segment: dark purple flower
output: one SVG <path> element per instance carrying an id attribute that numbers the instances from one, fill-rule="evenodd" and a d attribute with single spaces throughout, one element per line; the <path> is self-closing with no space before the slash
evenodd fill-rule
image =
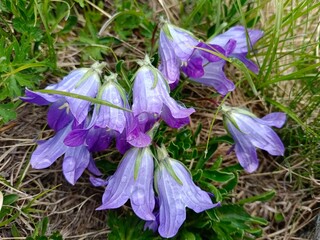
<path id="1" fill-rule="evenodd" d="M 66 126 L 72 121 L 74 120 L 74 118 L 70 111 L 68 103 L 66 102 L 64 98 L 61 98 L 51 104 L 48 110 L 47 116 L 47 120 L 49 127 L 56 131 L 60 130 Z"/>
<path id="2" fill-rule="evenodd" d="M 173 237 L 176 234 L 186 218 L 186 207 L 193 209 L 197 213 L 210 209 L 221 204 L 213 204 L 208 193 L 202 190 L 193 183 L 190 173 L 182 163 L 176 160 L 166 157 L 162 160 L 160 156 L 160 163 L 155 174 L 155 185 L 158 193 L 159 201 L 159 226 L 158 231 L 161 236 L 167 238 Z M 167 155 L 167 152 L 160 154 L 164 156 Z M 162 148 L 161 151 L 165 151 Z"/>
<path id="3" fill-rule="evenodd" d="M 240 164 L 246 171 L 250 173 L 256 170 L 259 164 L 256 151 L 256 147 L 262 149 L 275 156 L 283 155 L 285 150 L 284 146 L 277 134 L 273 131 L 271 127 L 281 128 L 286 120 L 286 114 L 279 112 L 271 113 L 260 119 L 246 109 L 224 106 L 223 105 L 222 110 L 224 114 L 224 122 L 228 131 L 232 136 L 235 142 L 235 151 Z"/>
<path id="4" fill-rule="evenodd" d="M 125 204 L 130 198 L 131 205 L 136 215 L 142 219 L 147 220 L 154 220 L 155 218 L 152 212 L 153 212 L 155 201 L 153 186 L 153 178 L 154 166 L 152 154 L 149 148 L 130 148 L 124 156 L 116 172 L 108 180 L 108 184 L 102 199 L 102 205 L 96 210 L 111 209 L 118 208 Z"/>
<path id="5" fill-rule="evenodd" d="M 192 54 L 187 61 L 182 63 L 182 70 L 190 79 L 208 86 L 214 87 L 220 94 L 225 95 L 229 92 L 234 90 L 235 86 L 226 76 L 224 72 L 224 66 L 226 62 L 224 59 L 218 56 L 220 54 L 226 57 L 231 57 L 236 58 L 243 62 L 251 71 L 258 73 L 258 68 L 254 62 L 246 58 L 248 52 L 256 42 L 258 40 L 262 37 L 263 33 L 262 31 L 248 29 L 248 40 L 250 44 L 249 48 L 247 45 L 247 40 L 245 28 L 241 26 L 237 26 L 230 29 L 226 32 L 213 38 L 206 43 L 200 42 L 195 48 Z"/>
<path id="6" fill-rule="evenodd" d="M 188 61 L 183 64 L 182 67 L 183 72 L 193 81 L 201 83 L 205 85 L 210 86 L 216 89 L 220 94 L 225 95 L 230 91 L 233 91 L 235 87 L 234 83 L 227 78 L 224 72 L 224 66 L 227 61 L 214 54 L 226 55 L 225 49 L 217 45 L 200 42 L 196 47 L 193 53 L 190 57 Z M 228 45 L 234 45 L 234 42 L 230 41 L 224 48 L 229 49 L 233 47 Z"/>
<path id="7" fill-rule="evenodd" d="M 263 36 L 263 32 L 259 30 L 249 29 L 244 28 L 246 27 L 240 26 L 234 26 L 224 33 L 219 35 L 212 38 L 207 41 L 209 44 L 213 44 L 218 45 L 222 47 L 227 45 L 230 40 L 232 40 L 236 42 L 234 49 L 227 56 L 237 58 L 245 64 L 249 69 L 255 73 L 258 73 L 259 70 L 257 65 L 246 57 L 248 53 L 252 48 L 255 43 Z"/>
<path id="8" fill-rule="evenodd" d="M 166 23 L 162 28 L 160 32 L 159 49 L 160 59 L 161 57 L 161 63 L 159 67 L 160 70 L 168 81 L 169 84 L 173 84 L 179 80 L 181 62 L 187 61 L 191 55 L 193 51 L 195 46 L 198 44 L 198 40 L 189 32 L 183 29 L 177 27 L 173 25 Z"/>
<path id="9" fill-rule="evenodd" d="M 146 121 L 157 118 L 161 116 L 162 118 L 170 127 L 177 128 L 181 127 L 188 123 L 189 123 L 189 117 L 195 110 L 192 108 L 186 108 L 179 104 L 172 98 L 170 96 L 169 92 L 169 88 L 166 81 L 158 70 L 150 66 L 145 65 L 140 68 L 137 72 L 134 82 L 133 91 L 133 102 L 132 109 L 134 116 L 138 117 L 138 119 L 142 121 Z"/>

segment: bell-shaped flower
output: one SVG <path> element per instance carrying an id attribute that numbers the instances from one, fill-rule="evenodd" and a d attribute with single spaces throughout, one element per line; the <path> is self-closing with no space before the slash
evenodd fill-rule
<path id="1" fill-rule="evenodd" d="M 286 114 L 279 112 L 271 113 L 260 119 L 246 109 L 231 107 L 223 105 L 222 107 L 222 111 L 224 115 L 224 123 L 228 131 L 233 137 L 235 144 L 235 152 L 240 164 L 246 171 L 250 173 L 254 171 L 258 168 L 259 162 L 257 157 L 256 148 L 262 149 L 275 156 L 283 155 L 285 150 L 284 146 L 277 134 L 273 131 L 271 127 L 281 128 L 286 120 Z"/>
<path id="2" fill-rule="evenodd" d="M 160 32 L 159 48 L 159 52 L 161 60 L 161 63 L 159 67 L 160 70 L 168 81 L 169 84 L 173 84 L 179 80 L 181 63 L 187 61 L 191 55 L 195 47 L 199 41 L 189 32 L 185 30 L 168 23 L 165 23 Z"/>
<path id="3" fill-rule="evenodd" d="M 103 128 L 107 128 L 122 133 L 125 127 L 126 123 L 125 111 L 124 110 L 109 106 L 96 104 L 93 113 L 93 125 L 97 127 Z M 106 78 L 106 82 L 101 88 L 98 93 L 96 98 L 103 100 L 121 108 L 125 108 L 126 106 L 127 100 L 124 89 L 116 82 L 117 74 L 112 74 Z"/>
<path id="4" fill-rule="evenodd" d="M 198 82 L 208 86 L 214 87 L 220 94 L 224 95 L 234 90 L 235 86 L 226 76 L 224 72 L 224 67 L 226 62 L 224 58 L 230 57 L 239 59 L 241 61 L 253 72 L 258 73 L 258 69 L 257 65 L 246 57 L 249 50 L 263 36 L 263 32 L 259 30 L 255 30 L 247 29 L 248 37 L 247 37 L 245 28 L 241 26 L 237 26 L 230 29 L 226 32 L 213 38 L 206 43 L 200 42 L 195 48 L 192 54 L 186 62 L 182 63 L 182 70 L 190 79 L 190 80 Z M 249 43 L 248 47 L 247 41 Z"/>
<path id="5" fill-rule="evenodd" d="M 162 237 L 169 238 L 175 236 L 181 226 L 186 218 L 186 207 L 193 209 L 197 213 L 207 210 L 220 205 L 220 203 L 214 204 L 211 199 L 208 193 L 200 189 L 193 181 L 190 173 L 182 163 L 167 156 L 166 150 L 162 148 L 159 152 L 162 152 L 159 158 L 160 162 L 155 174 L 155 184 L 159 199 L 159 225 L 158 229 L 159 233 Z"/>
<path id="6" fill-rule="evenodd" d="M 56 84 L 52 84 L 45 88 L 47 90 L 53 90 L 60 91 L 82 95 L 89 97 L 95 97 L 101 84 L 100 81 L 100 76 L 102 68 L 105 66 L 105 63 L 95 63 L 89 68 L 82 68 L 76 69 L 72 71 L 59 82 Z M 26 96 L 21 98 L 24 101 L 40 105 L 47 105 L 55 102 L 62 99 L 68 104 L 68 108 L 79 124 L 83 122 L 86 118 L 88 114 L 90 107 L 91 103 L 89 101 L 67 96 L 65 96 L 54 94 L 52 95 L 44 93 L 36 92 L 26 89 Z"/>
<path id="7" fill-rule="evenodd" d="M 161 116 L 161 117 L 170 127 L 175 128 L 179 128 L 189 123 L 189 117 L 195 110 L 192 108 L 186 108 L 178 103 L 171 97 L 170 97 L 168 84 L 158 69 L 156 69 L 149 65 L 144 65 L 137 71 L 136 76 L 134 81 L 133 92 L 133 102 L 132 109 L 134 116 L 144 120 L 153 119 Z"/>
<path id="8" fill-rule="evenodd" d="M 130 198 L 131 205 L 136 215 L 142 219 L 147 220 L 154 220 L 155 218 L 153 211 L 155 203 L 155 199 L 153 187 L 153 182 L 154 164 L 152 154 L 149 148 L 132 148 L 127 151 L 114 174 L 108 180 L 106 189 L 102 199 L 102 205 L 96 210 L 111 209 L 118 208 L 125 204 Z"/>
<path id="9" fill-rule="evenodd" d="M 253 46 L 263 35 L 263 31 L 252 29 L 247 29 L 242 26 L 234 26 L 224 33 L 214 37 L 206 42 L 212 44 L 218 45 L 222 47 L 227 45 L 230 40 L 235 41 L 235 46 L 233 50 L 228 54 L 228 57 L 236 58 L 243 62 L 251 71 L 257 74 L 259 70 L 258 66 L 252 61 L 247 58 L 247 55 L 250 50 L 252 50 Z"/>
<path id="10" fill-rule="evenodd" d="M 183 63 L 182 67 L 182 71 L 193 81 L 201 83 L 205 85 L 210 86 L 216 89 L 219 94 L 225 95 L 229 92 L 235 89 L 234 83 L 227 78 L 224 72 L 224 66 L 226 61 L 218 56 L 222 56 L 226 57 L 228 55 L 229 51 L 234 45 L 235 41 L 229 41 L 224 48 L 217 45 L 212 44 L 208 44 L 201 42 L 195 48 L 193 53 L 187 62 Z"/>
<path id="11" fill-rule="evenodd" d="M 95 174 L 97 175 L 99 172 L 95 166 L 94 162 L 91 156 L 91 154 L 86 146 L 82 145 L 75 147 L 70 147 L 64 144 L 64 140 L 72 128 L 72 123 L 69 123 L 68 125 L 60 130 L 51 138 L 47 140 L 43 141 L 39 141 L 36 150 L 32 154 L 30 162 L 32 167 L 36 169 L 41 169 L 46 168 L 52 165 L 58 158 L 64 154 L 63 165 L 63 173 L 65 177 L 69 183 L 74 184 L 82 174 L 86 168 L 87 168 Z"/>

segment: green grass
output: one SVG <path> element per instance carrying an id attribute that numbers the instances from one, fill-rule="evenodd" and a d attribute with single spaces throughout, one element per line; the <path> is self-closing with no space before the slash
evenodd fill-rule
<path id="1" fill-rule="evenodd" d="M 231 0 L 228 5 L 223 1 L 207 0 L 175 2 L 175 7 L 155 3 L 161 12 L 156 14 L 150 6 L 129 0 L 117 0 L 110 4 L 100 0 L 93 1 L 85 0 L 70 1 L 2 0 L 0 6 L 0 126 L 16 119 L 16 112 L 22 102 L 17 98 L 23 94 L 23 88 L 39 89 L 47 85 L 51 76 L 62 77 L 73 67 L 87 66 L 95 60 L 107 60 L 108 70 L 116 72 L 126 80 L 125 90 L 130 89 L 130 80 L 137 67 L 136 60 L 142 59 L 147 52 L 157 62 L 157 30 L 159 26 L 159 15 L 170 18 L 171 22 L 192 32 L 203 40 L 220 33 L 235 25 L 241 24 L 249 28 L 262 29 L 265 34 L 249 55 L 260 65 L 260 72 L 257 76 L 243 70 L 241 66 L 235 64 L 239 78 L 231 80 L 239 82 L 245 97 L 249 100 L 259 100 L 264 111 L 284 111 L 288 117 L 286 126 L 278 131 L 286 146 L 285 157 L 278 160 L 280 170 L 286 169 L 296 191 L 306 190 L 305 198 L 311 200 L 313 195 L 320 194 L 314 179 L 319 179 L 320 139 L 320 77 L 319 73 L 320 65 L 319 13 L 320 7 L 319 1 L 305 0 L 280 1 L 264 0 L 255 1 L 243 0 Z M 170 153 L 188 164 L 197 159 L 193 173 L 196 179 L 220 198 L 229 201 L 229 194 L 238 182 L 238 170 L 221 168 L 219 158 L 210 170 L 203 171 L 202 168 L 209 159 L 205 153 L 205 141 L 196 146 L 196 138 L 191 131 L 169 132 L 163 128 L 163 136 L 159 137 L 158 142 L 180 139 L 182 144 L 178 146 L 171 142 L 168 146 Z M 32 237 L 45 236 L 48 223 L 41 213 L 36 212 L 35 202 L 44 197 L 48 192 L 33 194 L 33 200 L 25 201 L 23 193 L 29 188 L 23 188 L 21 182 L 11 183 L 1 177 L 0 184 L 5 203 L 0 216 L 0 225 L 9 228 L 13 226 L 14 234 L 19 235 L 21 231 L 15 221 L 21 217 L 34 228 L 26 232 Z M 219 223 L 213 227 L 216 235 L 227 237 L 225 226 L 234 231 L 234 239 L 241 239 L 235 227 L 243 227 L 244 232 L 258 233 L 259 229 L 251 228 L 265 223 L 246 214 L 237 206 L 231 206 L 237 211 L 244 216 L 245 226 L 241 225 L 242 220 L 233 215 L 226 209 L 201 215 L 205 219 L 209 219 L 208 223 L 203 223 L 202 229 L 210 228 L 212 223 L 219 220 L 218 216 L 234 217 L 235 226 L 229 223 Z M 229 140 L 213 138 L 210 142 L 208 151 L 211 158 L 217 148 L 217 144 Z M 198 231 L 199 226 L 192 222 L 181 232 L 182 236 L 195 237 L 188 229 Z M 242 199 L 239 204 L 256 200 L 264 201 L 263 197 L 271 198 L 273 191 L 255 197 Z M 18 175 L 23 183 L 29 167 L 25 162 Z M 116 229 L 123 229 L 121 223 L 111 218 L 108 223 Z M 210 181 L 220 179 L 224 186 L 211 186 Z M 188 97 L 185 92 L 174 92 L 179 98 Z M 129 235 L 136 236 L 137 232 L 130 232 Z M 137 220 L 133 219 L 129 221 L 136 224 Z M 20 214 L 18 208 L 23 210 Z"/>

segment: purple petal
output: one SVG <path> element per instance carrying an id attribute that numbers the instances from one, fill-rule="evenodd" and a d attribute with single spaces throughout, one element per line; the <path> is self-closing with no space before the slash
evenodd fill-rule
<path id="1" fill-rule="evenodd" d="M 90 69 L 91 68 L 80 68 L 72 71 L 59 82 L 56 84 L 52 86 L 49 86 L 49 89 L 52 89 L 62 91 L 69 92 L 73 89 L 74 89 L 76 85 L 81 79 Z"/>
<path id="2" fill-rule="evenodd" d="M 136 215 L 142 219 L 147 220 L 155 220 L 155 216 L 152 214 L 155 204 L 155 199 L 153 187 L 153 178 L 154 166 L 152 154 L 148 148 L 143 148 L 141 155 L 141 162 L 136 180 L 133 187 L 131 197 L 130 196 L 131 205 Z"/>
<path id="3" fill-rule="evenodd" d="M 237 54 L 233 53 L 231 54 L 230 55 L 230 56 L 238 59 L 244 63 L 248 69 L 257 74 L 259 73 L 259 67 L 252 61 L 247 58 L 246 57 L 247 53 L 241 53 Z"/>
<path id="4" fill-rule="evenodd" d="M 132 144 L 131 145 L 139 148 L 148 146 L 151 142 L 151 140 L 150 136 L 146 134 L 143 130 L 147 130 L 145 124 L 147 123 L 142 119 L 141 118 L 139 123 L 139 118 L 141 114 L 137 117 L 133 116 L 133 114 L 128 112 L 127 114 L 126 112 L 126 121 L 127 119 L 126 128 L 126 135 L 121 137 L 122 139 L 122 143 L 119 138 L 118 140 L 120 145 L 118 146 L 118 142 L 116 146 L 124 149 L 126 148 L 126 143 Z M 142 113 L 143 118 L 144 117 L 146 113 Z"/>
<path id="5" fill-rule="evenodd" d="M 235 50 L 237 43 L 237 41 L 233 39 L 230 39 L 223 48 L 224 48 L 226 56 L 228 56 Z"/>
<path id="6" fill-rule="evenodd" d="M 207 63 L 209 64 L 205 65 L 204 70 L 205 74 L 200 78 L 191 78 L 190 80 L 201 83 L 205 85 L 210 86 L 216 89 L 216 91 L 222 95 L 226 95 L 229 92 L 234 90 L 235 86 L 232 81 L 229 80 L 225 75 L 223 68 L 225 64 L 225 60 L 222 60 L 218 62 Z"/>
<path id="7" fill-rule="evenodd" d="M 114 175 L 110 177 L 109 182 L 102 199 L 102 205 L 96 210 L 111 209 L 118 208 L 126 203 L 129 198 L 131 194 L 134 183 L 134 168 L 136 159 L 138 155 L 139 149 L 135 148 L 130 148 L 124 156 L 121 161 Z"/>
<path id="8" fill-rule="evenodd" d="M 203 76 L 204 74 L 204 70 L 202 64 L 202 58 L 200 57 L 191 57 L 189 61 L 188 61 L 186 66 L 182 66 L 182 69 L 187 76 L 193 78 L 199 78 Z"/>
<path id="9" fill-rule="evenodd" d="M 254 146 L 245 134 L 239 131 L 231 122 L 227 121 L 227 124 L 228 130 L 232 136 L 235 142 L 235 151 L 240 164 L 247 172 L 251 173 L 258 169 L 259 163 L 257 156 L 256 150 Z"/>
<path id="10" fill-rule="evenodd" d="M 96 72 L 92 72 L 92 73 L 88 78 L 84 80 L 80 78 L 72 88 L 68 90 L 69 92 L 90 97 L 95 97 L 97 93 L 100 86 L 100 78 L 98 73 Z M 66 97 L 66 100 L 69 104 L 70 109 L 75 118 L 77 119 L 78 123 L 82 123 L 86 118 L 91 104 L 89 101 L 78 99 L 79 98 Z M 91 71 L 91 69 L 86 70 L 88 71 L 83 71 L 81 72 L 85 74 L 82 77 L 89 71 Z"/>
<path id="11" fill-rule="evenodd" d="M 70 113 L 68 107 L 68 105 L 63 98 L 53 103 L 49 108 L 47 115 L 47 121 L 49 126 L 56 131 L 58 131 L 63 128 L 67 125 L 74 119 L 72 115 Z"/>
<path id="12" fill-rule="evenodd" d="M 208 41 L 211 44 L 215 44 L 221 46 L 225 46 L 231 38 L 237 41 L 237 43 L 236 47 L 233 52 L 234 53 L 247 53 L 250 48 L 251 49 L 254 44 L 263 36 L 263 32 L 259 30 L 247 29 L 249 39 L 249 48 L 248 47 L 247 39 L 246 30 L 243 26 L 236 26 L 229 29 L 229 30 L 224 33 L 219 35 Z"/>
<path id="13" fill-rule="evenodd" d="M 104 186 L 108 186 L 107 185 L 109 181 L 108 179 L 106 180 L 99 178 L 91 176 L 90 175 L 89 179 L 92 185 L 96 187 Z"/>
<path id="14" fill-rule="evenodd" d="M 154 113 L 160 115 L 162 108 L 163 103 L 162 102 L 161 97 L 157 91 L 157 86 L 154 86 L 154 78 L 155 78 L 153 73 L 149 67 L 144 66 L 139 69 L 137 73 L 134 81 L 133 92 L 133 101 L 132 110 L 135 116 L 136 116 L 142 113 Z M 158 78 L 158 83 L 160 80 Z"/>
<path id="15" fill-rule="evenodd" d="M 121 133 L 123 134 L 118 134 L 116 137 L 116 147 L 121 154 L 125 154 L 125 152 L 127 152 L 131 147 L 131 146 L 127 141 L 127 136 L 125 132 Z"/>
<path id="16" fill-rule="evenodd" d="M 90 159 L 88 166 L 87 167 L 87 168 L 89 172 L 97 176 L 101 176 L 102 174 L 98 168 L 97 167 L 95 163 L 95 162 L 91 156 Z"/>
<path id="17" fill-rule="evenodd" d="M 149 146 L 151 142 L 151 139 L 149 135 L 140 131 L 139 127 L 137 124 L 136 128 L 132 129 L 131 131 L 127 133 L 126 140 L 129 144 L 135 147 L 140 148 Z"/>
<path id="18" fill-rule="evenodd" d="M 195 39 L 195 37 L 190 33 L 185 30 L 182 29 L 177 27 L 170 24 L 165 25 L 167 26 L 171 36 L 170 35 L 169 40 L 176 55 L 178 57 L 183 61 L 187 61 L 191 55 L 194 49 L 197 45 L 199 41 Z"/>
<path id="19" fill-rule="evenodd" d="M 168 107 L 164 105 L 163 110 L 161 114 L 161 118 L 172 128 L 180 128 L 190 123 L 190 119 L 189 117 L 181 118 L 174 118 L 171 113 L 169 108 Z"/>
<path id="20" fill-rule="evenodd" d="M 168 81 L 169 85 L 170 84 L 174 83 L 179 80 L 180 74 L 180 70 L 181 62 L 178 57 L 177 57 L 173 48 L 170 42 L 162 29 L 161 28 L 160 34 L 159 47 L 159 51 L 161 62 L 159 69 L 163 74 Z"/>
<path id="21" fill-rule="evenodd" d="M 185 118 L 190 116 L 195 110 L 192 108 L 186 108 L 177 103 L 169 94 L 169 90 L 166 84 L 164 79 L 162 78 L 160 74 L 158 74 L 158 83 L 156 87 L 158 92 L 161 97 L 161 99 L 166 106 L 168 107 L 171 113 L 172 117 L 182 119 L 180 118 Z"/>
<path id="22" fill-rule="evenodd" d="M 69 124 L 69 125 L 59 131 L 51 138 L 39 144 L 36 149 L 32 154 L 30 162 L 31 166 L 36 169 L 41 169 L 49 167 L 54 161 L 61 156 L 67 151 L 68 147 L 63 144 L 64 139 L 71 129 L 71 124 Z"/>
<path id="23" fill-rule="evenodd" d="M 192 209 L 197 213 L 207 210 L 220 205 L 220 203 L 214 204 L 212 202 L 208 193 L 202 190 L 197 186 L 193 182 L 190 174 L 183 165 L 179 162 L 175 160 L 170 160 L 171 164 L 177 176 L 183 183 L 183 185 L 181 191 L 183 192 L 182 197 L 183 201 L 186 205 L 188 207 Z"/>
<path id="24" fill-rule="evenodd" d="M 247 141 L 251 141 L 254 146 L 264 150 L 268 152 L 269 154 L 274 155 L 283 155 L 285 149 L 282 142 L 275 132 L 268 126 L 259 123 L 258 118 L 254 118 L 243 114 L 234 113 L 233 115 L 239 128 L 247 138 Z"/>
<path id="25" fill-rule="evenodd" d="M 158 211 L 155 215 L 155 218 L 157 219 L 150 221 L 146 221 L 145 225 L 144 226 L 144 232 L 146 229 L 153 230 L 151 231 L 156 232 L 158 230 L 159 222 L 159 213 Z"/>
<path id="26" fill-rule="evenodd" d="M 65 154 L 65 156 L 63 162 L 63 173 L 67 181 L 73 185 L 75 184 L 75 183 L 79 178 L 87 167 L 89 163 L 91 157 L 89 152 L 85 146 L 81 146 L 77 147 L 69 147 Z"/>
<path id="27" fill-rule="evenodd" d="M 267 115 L 261 119 L 256 120 L 260 122 L 262 122 L 261 123 L 271 127 L 273 126 L 274 127 L 281 128 L 284 124 L 286 120 L 286 114 L 281 112 L 275 112 Z"/>
<path id="28" fill-rule="evenodd" d="M 30 90 L 26 88 L 25 91 L 25 97 L 20 97 L 20 99 L 26 102 L 35 104 L 40 105 L 48 105 L 53 102 L 57 101 L 59 98 L 59 96 L 47 94 L 45 93 L 35 92 Z"/>
<path id="29" fill-rule="evenodd" d="M 159 216 L 159 227 L 158 229 L 159 233 L 162 237 L 169 238 L 175 236 L 186 218 L 186 211 L 185 206 L 180 199 L 181 187 L 171 175 L 166 171 L 162 165 L 156 175 L 159 193 L 159 203 L 160 207 Z"/>
<path id="30" fill-rule="evenodd" d="M 212 44 L 207 44 L 203 42 L 201 42 L 196 46 L 199 48 L 205 49 L 209 51 L 202 50 L 200 49 L 196 49 L 196 51 L 199 51 L 200 55 L 206 59 L 207 61 L 211 62 L 215 62 L 221 60 L 221 58 L 220 57 L 216 55 L 211 53 L 212 52 L 219 53 L 224 55 L 225 53 L 225 51 L 221 46 Z"/>
<path id="31" fill-rule="evenodd" d="M 115 134 L 113 131 L 104 129 L 105 128 L 99 128 L 91 127 L 86 137 L 86 144 L 91 152 L 97 152 L 102 151 L 108 148 L 111 143 L 113 138 L 114 138 Z"/>
<path id="32" fill-rule="evenodd" d="M 88 130 L 86 129 L 74 129 L 76 130 L 72 130 L 66 137 L 63 142 L 64 142 L 64 144 L 68 146 L 73 147 L 79 146 L 83 144 L 85 140 L 88 133 Z"/>
<path id="33" fill-rule="evenodd" d="M 118 109 L 111 107 L 103 105 L 95 105 L 94 114 L 93 118 L 95 119 L 94 125 L 101 128 L 107 128 L 118 131 L 120 134 L 124 130 L 126 122 L 125 114 L 123 110 Z M 120 107 L 124 107 L 124 103 L 118 88 L 115 83 L 109 82 L 107 85 L 103 86 L 102 93 L 98 98 L 108 102 Z"/>

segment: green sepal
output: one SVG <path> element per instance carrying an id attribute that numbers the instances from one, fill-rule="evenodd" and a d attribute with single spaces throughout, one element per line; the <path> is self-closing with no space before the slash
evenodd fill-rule
<path id="1" fill-rule="evenodd" d="M 174 171 L 174 168 L 173 170 L 171 163 L 170 165 L 169 160 L 175 160 L 173 159 L 165 158 L 167 159 L 163 159 L 165 160 L 161 162 L 164 164 L 164 165 L 169 174 L 173 177 L 175 181 L 181 185 L 183 185 L 182 181 L 179 178 Z"/>
<path id="2" fill-rule="evenodd" d="M 134 180 L 136 181 L 138 176 L 139 170 L 141 163 L 142 157 L 144 153 L 145 150 L 146 152 L 147 148 L 141 148 L 143 149 L 139 149 L 136 161 L 135 160 L 134 173 Z"/>

